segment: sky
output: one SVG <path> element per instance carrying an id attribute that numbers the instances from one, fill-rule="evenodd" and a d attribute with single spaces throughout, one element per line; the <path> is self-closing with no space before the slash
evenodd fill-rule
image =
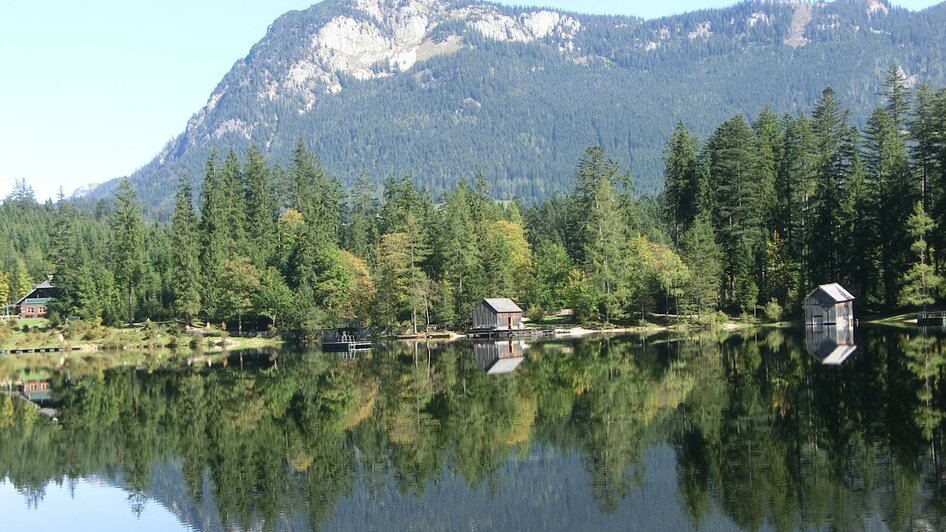
<path id="1" fill-rule="evenodd" d="M 151 160 L 174 136 L 182 132 L 188 119 L 204 105 L 208 97 L 236 60 L 246 55 L 252 45 L 264 36 L 267 26 L 284 11 L 307 8 L 313 0 L 165 0 L 161 2 L 134 0 L 32 0 L 7 3 L 0 24 L 0 199 L 11 191 L 15 179 L 27 179 L 41 200 L 55 196 L 61 186 L 68 196 L 78 187 L 128 175 Z M 664 0 L 657 2 L 618 0 L 535 0 L 503 3 L 536 5 L 587 13 L 631 15 L 650 18 L 733 4 L 733 0 Z M 938 0 L 900 0 L 892 3 L 915 10 L 935 4 Z"/>

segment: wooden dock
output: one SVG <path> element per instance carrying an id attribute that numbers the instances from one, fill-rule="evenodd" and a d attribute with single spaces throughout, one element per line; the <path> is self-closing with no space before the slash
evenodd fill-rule
<path id="1" fill-rule="evenodd" d="M 466 332 L 467 337 L 475 339 L 510 339 L 533 338 L 554 336 L 556 330 L 550 329 L 522 328 L 524 329 L 475 329 Z"/>
<path id="2" fill-rule="evenodd" d="M 49 353 L 55 353 L 77 351 L 81 350 L 81 347 L 68 346 L 66 347 L 48 347 L 26 348 L 0 349 L 0 355 L 36 354 Z"/>
<path id="3" fill-rule="evenodd" d="M 322 342 L 322 350 L 328 352 L 345 352 L 366 351 L 372 349 L 372 343 L 367 341 L 341 341 L 337 342 Z"/>
<path id="4" fill-rule="evenodd" d="M 917 314 L 917 325 L 922 326 L 927 326 L 942 327 L 946 326 L 946 312 L 936 311 L 938 312 L 921 312 Z"/>

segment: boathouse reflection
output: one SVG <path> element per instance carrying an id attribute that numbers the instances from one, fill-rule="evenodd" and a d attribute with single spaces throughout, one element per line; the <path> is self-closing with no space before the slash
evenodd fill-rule
<path id="1" fill-rule="evenodd" d="M 506 341 L 484 342 L 473 342 L 475 364 L 488 374 L 500 374 L 513 372 L 524 360 L 527 344 L 521 340 L 508 340 Z"/>
<path id="2" fill-rule="evenodd" d="M 842 365 L 857 349 L 854 338 L 854 327 L 849 325 L 825 325 L 825 326 L 806 327 L 805 347 L 807 351 L 824 365 Z"/>

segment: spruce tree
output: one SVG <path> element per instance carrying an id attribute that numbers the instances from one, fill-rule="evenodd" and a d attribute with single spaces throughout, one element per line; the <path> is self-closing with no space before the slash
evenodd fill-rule
<path id="1" fill-rule="evenodd" d="M 879 274 L 867 276 L 861 284 L 871 287 L 876 279 L 880 283 L 882 300 L 887 308 L 895 306 L 899 290 L 899 280 L 908 263 L 909 239 L 903 221 L 909 217 L 915 202 L 921 198 L 914 186 L 909 166 L 906 147 L 890 109 L 879 108 L 874 111 L 867 125 L 865 148 L 868 188 L 871 194 L 871 200 L 860 215 L 863 229 L 857 236 L 861 246 L 861 252 L 873 256 L 872 260 L 864 261 Z"/>
<path id="2" fill-rule="evenodd" d="M 756 118 L 752 125 L 756 138 L 758 158 L 758 179 L 756 186 L 759 190 L 759 205 L 764 226 L 768 234 L 775 230 L 775 219 L 777 215 L 778 197 L 776 191 L 777 174 L 781 164 L 781 150 L 784 144 L 782 128 L 778 117 L 767 106 Z"/>
<path id="3" fill-rule="evenodd" d="M 722 253 L 716 242 L 711 218 L 709 213 L 702 213 L 694 219 L 694 224 L 682 235 L 680 247 L 681 257 L 688 266 L 692 273 L 686 292 L 693 303 L 695 310 L 699 313 L 715 308 L 719 300 L 719 289 L 723 271 L 722 264 Z"/>
<path id="4" fill-rule="evenodd" d="M 171 223 L 172 255 L 172 266 L 171 270 L 174 316 L 188 323 L 200 312 L 203 287 L 201 281 L 201 270 L 199 258 L 198 220 L 194 209 L 192 188 L 189 179 L 185 176 L 181 176 Z"/>
<path id="5" fill-rule="evenodd" d="M 379 208 L 373 185 L 366 175 L 358 178 L 351 192 L 349 211 L 344 231 L 343 240 L 344 247 L 359 257 L 369 262 L 373 262 L 373 256 L 379 242 L 378 213 Z"/>
<path id="6" fill-rule="evenodd" d="M 751 288 L 755 286 L 756 259 L 764 242 L 763 211 L 760 188 L 758 184 L 759 162 L 755 135 L 742 116 L 737 116 L 723 123 L 714 133 L 708 144 L 710 181 L 715 195 L 714 217 L 718 240 L 723 251 L 723 261 L 725 278 L 724 293 L 726 303 L 744 307 L 748 298 L 737 292 L 739 288 Z"/>
<path id="7" fill-rule="evenodd" d="M 912 213 L 906 222 L 909 235 L 914 239 L 911 249 L 915 257 L 915 262 L 903 276 L 903 287 L 900 296 L 902 302 L 910 305 L 926 307 L 934 302 L 936 293 L 942 285 L 943 281 L 929 262 L 927 252 L 928 248 L 926 237 L 935 226 L 934 222 L 925 212 L 921 203 L 917 202 Z"/>
<path id="8" fill-rule="evenodd" d="M 341 185 L 337 180 L 326 175 L 317 156 L 308 151 L 305 141 L 300 137 L 291 155 L 288 171 L 289 189 L 289 207 L 296 209 L 301 213 L 313 232 L 319 238 L 337 244 L 342 218 L 343 206 Z"/>
<path id="9" fill-rule="evenodd" d="M 136 191 L 129 179 L 123 178 L 119 183 L 116 195 L 116 211 L 111 215 L 110 228 L 110 262 L 116 283 L 125 294 L 127 305 L 126 320 L 130 323 L 134 320 L 133 301 L 134 291 L 139 286 L 143 267 L 144 247 L 144 227 Z"/>
<path id="10" fill-rule="evenodd" d="M 788 264 L 785 265 L 790 274 L 786 277 L 795 284 L 786 288 L 786 293 L 799 297 L 807 290 L 801 286 L 803 274 L 807 270 L 805 264 L 809 254 L 809 233 L 811 229 L 812 203 L 814 192 L 814 171 L 815 167 L 814 140 L 810 120 L 804 115 L 795 118 L 789 116 L 783 119 L 784 136 L 781 159 L 776 178 L 776 211 L 773 235 L 777 234 L 784 239 Z"/>
<path id="11" fill-rule="evenodd" d="M 243 170 L 244 178 L 245 223 L 248 253 L 256 266 L 261 267 L 271 262 L 275 249 L 276 219 L 278 212 L 278 206 L 274 193 L 275 187 L 272 174 L 263 154 L 252 144 L 247 153 L 247 160 Z"/>
<path id="12" fill-rule="evenodd" d="M 910 91 L 908 86 L 906 77 L 900 65 L 894 63 L 890 65 L 884 80 L 882 95 L 883 95 L 886 101 L 886 110 L 891 119 L 898 134 L 905 135 L 907 131 L 911 105 L 910 98 Z"/>
<path id="13" fill-rule="evenodd" d="M 664 208 L 667 225 L 670 229 L 670 235 L 674 244 L 679 244 L 680 237 L 689 227 L 696 215 L 699 186 L 699 176 L 697 162 L 697 140 L 687 129 L 681 121 L 673 131 L 667 147 L 664 177 Z"/>
<path id="14" fill-rule="evenodd" d="M 83 263 L 77 231 L 79 219 L 78 213 L 72 203 L 66 201 L 60 188 L 60 192 L 56 207 L 55 222 L 51 236 L 52 254 L 51 258 L 53 281 L 55 285 L 59 290 L 59 295 L 51 303 L 49 307 L 50 314 L 60 318 L 67 318 L 74 315 L 78 315 L 80 308 L 79 298 L 81 277 L 83 269 Z"/>
<path id="15" fill-rule="evenodd" d="M 221 218 L 225 224 L 227 235 L 226 257 L 230 258 L 238 255 L 242 256 L 247 254 L 246 229 L 245 231 L 247 209 L 244 199 L 244 193 L 243 176 L 240 162 L 235 151 L 231 149 L 228 153 L 219 176 Z"/>
<path id="16" fill-rule="evenodd" d="M 596 146 L 587 149 L 576 171 L 576 186 L 573 200 L 582 214 L 579 220 L 582 252 L 586 272 L 601 296 L 600 309 L 606 322 L 621 315 L 631 295 L 629 290 L 635 280 L 629 278 L 626 260 L 628 232 L 613 185 L 620 174 L 618 165 L 608 158 L 602 149 Z"/>
<path id="17" fill-rule="evenodd" d="M 808 269 L 807 276 L 812 284 L 820 284 L 828 282 L 846 282 L 848 277 L 847 264 L 848 257 L 844 252 L 849 241 L 854 236 L 850 234 L 851 221 L 848 210 L 850 199 L 845 192 L 853 172 L 857 153 L 856 132 L 850 124 L 850 113 L 841 106 L 836 94 L 831 88 L 826 88 L 813 111 L 812 129 L 814 137 L 815 189 L 812 203 L 813 225 L 808 235 L 810 255 L 807 265 Z"/>

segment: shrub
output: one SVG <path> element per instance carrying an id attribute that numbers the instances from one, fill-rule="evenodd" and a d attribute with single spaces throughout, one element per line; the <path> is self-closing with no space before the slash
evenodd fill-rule
<path id="1" fill-rule="evenodd" d="M 536 304 L 529 307 L 529 309 L 527 313 L 527 317 L 530 322 L 538 322 L 542 320 L 545 316 L 545 311 L 540 305 Z"/>
<path id="2" fill-rule="evenodd" d="M 763 314 L 767 321 L 772 322 L 776 322 L 782 319 L 783 313 L 783 309 L 774 298 L 764 305 L 763 310 Z"/>
<path id="3" fill-rule="evenodd" d="M 729 322 L 729 316 L 721 311 L 714 312 L 698 315 L 694 321 L 694 324 L 703 328 L 714 328 Z"/>
<path id="4" fill-rule="evenodd" d="M 740 315 L 739 320 L 745 323 L 751 324 L 759 322 L 758 321 L 758 319 L 753 315 L 746 312 L 745 312 Z"/>

